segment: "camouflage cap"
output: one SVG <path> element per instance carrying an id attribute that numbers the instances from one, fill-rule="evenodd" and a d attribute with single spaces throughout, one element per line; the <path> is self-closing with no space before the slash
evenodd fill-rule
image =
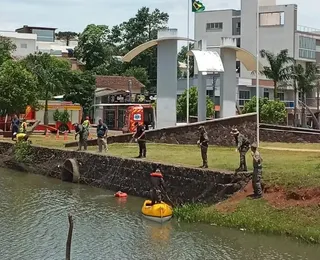
<path id="1" fill-rule="evenodd" d="M 255 142 L 251 144 L 252 149 L 253 148 L 257 148 L 257 143 Z"/>

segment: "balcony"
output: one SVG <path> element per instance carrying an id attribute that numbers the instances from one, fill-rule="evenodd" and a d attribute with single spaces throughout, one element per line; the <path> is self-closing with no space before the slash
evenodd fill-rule
<path id="1" fill-rule="evenodd" d="M 281 103 L 282 101 L 285 105 L 287 109 L 293 109 L 294 107 L 294 101 L 285 100 L 281 100 Z M 250 101 L 252 99 L 238 99 L 237 102 L 238 100 L 239 107 L 243 107 L 244 106 L 246 102 Z"/>

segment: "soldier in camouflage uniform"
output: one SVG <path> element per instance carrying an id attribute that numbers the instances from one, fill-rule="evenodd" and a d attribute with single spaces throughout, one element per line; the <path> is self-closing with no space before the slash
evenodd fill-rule
<path id="1" fill-rule="evenodd" d="M 257 144 L 255 143 L 254 142 L 251 146 L 251 153 L 253 160 L 253 169 L 252 184 L 254 192 L 254 198 L 261 198 L 262 196 L 261 177 L 262 179 L 262 162 L 263 160 L 258 150 L 257 149 Z"/>
<path id="2" fill-rule="evenodd" d="M 87 141 L 89 132 L 88 131 L 85 127 L 84 128 L 82 124 L 75 123 L 74 126 L 76 134 L 75 135 L 75 140 L 79 134 L 78 150 L 76 151 L 81 151 L 83 145 L 85 151 L 86 149 L 87 151 Z"/>
<path id="3" fill-rule="evenodd" d="M 208 148 L 208 144 L 209 138 L 208 140 L 208 135 L 204 127 L 205 126 L 200 126 L 199 129 L 200 137 L 197 143 L 201 150 L 201 155 L 203 163 L 204 164 L 200 167 L 203 168 L 208 168 L 207 153 Z"/>
<path id="4" fill-rule="evenodd" d="M 237 152 L 239 152 L 240 156 L 240 164 L 239 168 L 235 170 L 236 172 L 247 171 L 246 158 L 246 154 L 248 151 L 250 147 L 250 141 L 242 134 L 235 128 L 233 130 L 232 128 L 231 134 L 234 136 L 236 145 L 237 146 L 236 151 Z"/>

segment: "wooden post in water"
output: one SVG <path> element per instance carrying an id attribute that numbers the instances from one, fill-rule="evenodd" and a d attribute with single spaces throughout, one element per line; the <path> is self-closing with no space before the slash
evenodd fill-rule
<path id="1" fill-rule="evenodd" d="M 72 240 L 73 226 L 73 219 L 71 214 L 70 213 L 68 214 L 69 228 L 67 240 L 66 247 L 66 260 L 70 260 L 71 258 L 71 244 Z"/>

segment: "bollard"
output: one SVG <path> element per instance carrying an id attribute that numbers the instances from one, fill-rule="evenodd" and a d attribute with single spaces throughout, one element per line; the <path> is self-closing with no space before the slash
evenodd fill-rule
<path id="1" fill-rule="evenodd" d="M 58 129 L 56 135 L 56 139 L 59 139 L 60 138 L 60 134 Z"/>
<path id="2" fill-rule="evenodd" d="M 48 135 L 49 131 L 47 130 L 45 134 L 45 138 L 49 138 L 49 133 Z"/>
<path id="3" fill-rule="evenodd" d="M 68 132 L 66 130 L 64 133 L 64 140 L 66 141 L 68 138 Z"/>

